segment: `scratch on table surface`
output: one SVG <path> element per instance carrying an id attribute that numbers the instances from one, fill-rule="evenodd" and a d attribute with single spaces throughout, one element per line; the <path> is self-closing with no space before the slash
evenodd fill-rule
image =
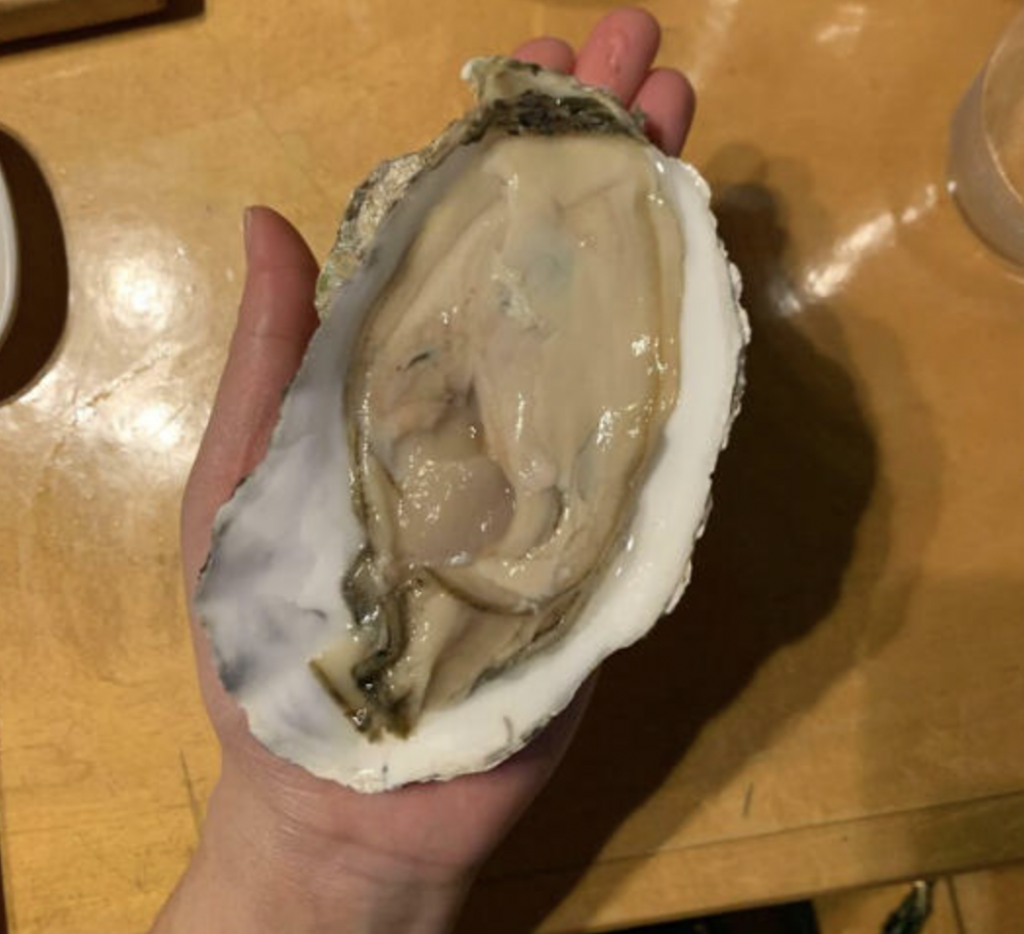
<path id="1" fill-rule="evenodd" d="M 745 819 L 749 816 L 752 804 L 755 785 L 752 783 L 748 785 L 745 793 L 742 810 L 742 815 Z"/>
<path id="2" fill-rule="evenodd" d="M 201 809 L 199 801 L 197 797 L 184 752 L 179 749 L 179 757 L 185 786 L 188 798 L 197 840 L 200 834 L 201 824 Z"/>

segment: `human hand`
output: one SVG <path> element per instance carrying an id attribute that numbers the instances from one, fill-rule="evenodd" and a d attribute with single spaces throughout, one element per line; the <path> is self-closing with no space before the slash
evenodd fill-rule
<path id="1" fill-rule="evenodd" d="M 545 782 L 566 749 L 586 701 L 587 689 L 527 748 L 490 772 L 369 796 L 318 778 L 267 751 L 249 732 L 244 715 L 219 683 L 204 632 L 192 621 L 201 690 L 223 750 L 222 772 L 210 801 L 200 847 L 174 895 L 155 924 L 154 934 L 209 931 L 234 932 L 441 931 L 451 924 L 476 869 Z M 210 530 L 217 509 L 262 457 L 278 415 L 281 394 L 298 367 L 317 323 L 312 301 L 318 266 L 308 247 L 289 222 L 265 207 L 246 212 L 247 279 L 236 328 L 210 420 L 187 486 L 182 509 L 182 549 L 185 580 L 190 598 L 209 548 Z M 659 44 L 659 25 L 648 13 L 620 9 L 603 18 L 577 54 L 561 39 L 535 39 L 519 47 L 514 56 L 574 74 L 586 83 L 602 85 L 647 114 L 647 132 L 668 154 L 679 152 L 693 118 L 694 96 L 687 80 L 676 71 L 650 68 Z"/>

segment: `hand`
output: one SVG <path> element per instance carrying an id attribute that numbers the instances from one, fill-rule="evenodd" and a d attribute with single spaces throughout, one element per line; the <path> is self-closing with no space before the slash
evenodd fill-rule
<path id="1" fill-rule="evenodd" d="M 367 797 L 318 778 L 268 752 L 250 734 L 243 714 L 219 684 L 204 633 L 193 629 L 201 690 L 223 750 L 222 773 L 211 798 L 199 851 L 157 922 L 153 934 L 233 932 L 443 931 L 450 926 L 476 869 L 543 785 L 567 747 L 586 700 L 587 690 L 526 749 L 490 772 Z M 318 268 L 312 253 L 289 222 L 265 207 L 247 211 L 245 236 L 248 271 L 239 317 L 210 421 L 187 486 L 182 511 L 182 548 L 185 579 L 190 597 L 209 546 L 210 528 L 217 509 L 261 459 L 275 423 L 282 391 L 297 369 L 317 323 L 312 300 Z M 644 110 L 651 139 L 672 155 L 680 150 L 692 120 L 695 99 L 688 81 L 676 71 L 650 68 L 659 44 L 659 25 L 648 13 L 619 9 L 599 22 L 577 56 L 567 43 L 547 37 L 519 47 L 515 56 L 577 75 L 582 81 L 607 87 L 629 105 Z"/>

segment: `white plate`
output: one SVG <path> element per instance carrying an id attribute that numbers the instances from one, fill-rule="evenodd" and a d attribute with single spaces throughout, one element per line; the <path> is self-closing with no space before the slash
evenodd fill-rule
<path id="1" fill-rule="evenodd" d="M 1 167 L 0 169 L 0 344 L 3 343 L 13 316 L 18 285 L 18 253 L 12 205 Z"/>

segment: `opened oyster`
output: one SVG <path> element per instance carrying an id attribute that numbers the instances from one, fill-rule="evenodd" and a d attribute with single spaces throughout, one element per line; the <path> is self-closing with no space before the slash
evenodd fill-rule
<path id="1" fill-rule="evenodd" d="M 355 193 L 317 291 L 323 323 L 286 398 L 269 453 L 216 518 L 213 549 L 195 599 L 227 688 L 247 711 L 251 729 L 268 748 L 317 774 L 368 792 L 488 768 L 518 749 L 560 710 L 602 658 L 642 636 L 680 598 L 709 501 L 710 476 L 737 406 L 746 323 L 736 300 L 737 284 L 717 240 L 706 187 L 694 170 L 648 145 L 634 119 L 610 96 L 565 77 L 500 57 L 466 66 L 480 104 L 422 152 L 381 165 Z"/>

